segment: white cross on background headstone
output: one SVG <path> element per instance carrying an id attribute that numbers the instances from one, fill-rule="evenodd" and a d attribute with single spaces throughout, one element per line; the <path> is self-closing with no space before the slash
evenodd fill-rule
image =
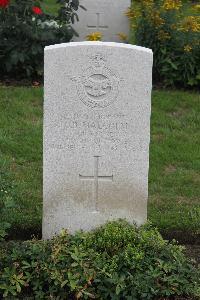
<path id="1" fill-rule="evenodd" d="M 102 21 L 101 18 L 102 20 L 101 16 L 104 14 L 100 13 L 95 13 L 91 15 L 95 16 L 94 15 L 96 16 L 96 22 L 95 22 L 96 24 L 91 24 L 92 23 L 93 23 L 92 20 L 90 24 L 89 23 L 87 25 L 88 28 L 91 29 L 89 28 L 93 29 L 93 28 L 97 30 L 107 29 L 108 27 L 107 25 L 103 25 L 101 21 Z"/>
<path id="2" fill-rule="evenodd" d="M 113 181 L 113 175 L 109 176 L 99 176 L 99 157 L 101 156 L 94 156 L 94 176 L 84 176 L 79 174 L 80 181 L 81 180 L 90 180 L 94 181 L 94 207 L 95 211 L 98 211 L 98 182 L 99 180 L 108 181 Z"/>
<path id="3" fill-rule="evenodd" d="M 131 0 L 80 0 L 80 4 L 86 8 L 86 10 L 80 9 L 78 10 L 79 22 L 73 23 L 73 28 L 75 29 L 79 36 L 74 36 L 73 39 L 75 41 L 85 41 L 89 35 L 93 32 L 101 32 L 102 34 L 101 40 L 111 42 L 121 42 L 120 35 L 119 37 L 118 33 L 123 33 L 129 37 L 130 22 L 125 13 L 131 5 Z"/>

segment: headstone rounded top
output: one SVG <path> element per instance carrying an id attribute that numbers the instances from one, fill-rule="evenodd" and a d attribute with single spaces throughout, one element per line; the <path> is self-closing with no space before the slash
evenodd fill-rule
<path id="1" fill-rule="evenodd" d="M 111 47 L 122 48 L 131 49 L 139 51 L 143 51 L 145 52 L 152 53 L 152 51 L 151 49 L 135 45 L 127 44 L 123 43 L 109 42 L 91 41 L 86 41 L 82 42 L 76 42 L 64 43 L 47 46 L 45 47 L 45 51 L 50 50 L 62 48 L 72 47 L 89 46 L 96 46 L 103 47 L 101 46 L 107 47 Z"/>
<path id="2" fill-rule="evenodd" d="M 149 156 L 150 126 L 152 75 L 153 54 L 150 49 L 124 43 L 84 41 L 86 42 L 74 42 L 49 46 L 45 48 L 44 65 L 44 160 L 44 169 L 43 237 L 47 239 L 64 228 L 71 232 L 91 229 L 109 220 L 123 218 L 138 224 L 144 223 L 147 217 L 148 178 Z"/>

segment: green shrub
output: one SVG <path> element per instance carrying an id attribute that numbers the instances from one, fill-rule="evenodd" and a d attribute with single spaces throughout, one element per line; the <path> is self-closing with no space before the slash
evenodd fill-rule
<path id="1" fill-rule="evenodd" d="M 2 245 L 0 252 L 0 294 L 4 297 L 20 297 L 21 300 L 31 295 L 35 299 L 129 299 L 133 300 L 146 299 L 167 299 L 171 296 L 177 295 L 184 296 L 199 296 L 200 273 L 186 257 L 183 253 L 183 247 L 164 241 L 156 229 L 148 224 L 139 228 L 124 221 L 114 221 L 88 233 L 79 232 L 72 236 L 63 230 L 60 235 L 48 241 L 27 241 L 22 243 Z"/>
<path id="2" fill-rule="evenodd" d="M 138 3 L 134 3 L 132 9 L 126 14 L 132 19 L 135 35 L 135 43 L 142 46 L 147 47 L 152 49 L 154 54 L 154 61 L 153 74 L 154 82 L 161 82 L 168 86 L 197 87 L 200 85 L 200 16 L 199 18 L 200 5 L 192 5 L 190 10 L 187 5 L 180 0 L 142 0 Z"/>
<path id="3" fill-rule="evenodd" d="M 37 78 L 43 74 L 43 51 L 45 46 L 47 45 L 64 42 L 69 42 L 75 32 L 74 31 L 71 26 L 77 16 L 76 12 L 79 6 L 79 0 L 56 0 L 61 5 L 56 16 L 46 14 L 42 10 L 40 4 L 40 0 L 0 0 L 0 63 L 1 67 L 0 72 L 0 77 L 11 77 L 17 79 L 29 77 L 30 78 Z"/>

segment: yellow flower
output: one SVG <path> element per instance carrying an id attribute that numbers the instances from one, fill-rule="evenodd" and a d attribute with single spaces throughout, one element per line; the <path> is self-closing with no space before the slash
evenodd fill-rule
<path id="1" fill-rule="evenodd" d="M 131 27 L 131 28 L 136 29 L 137 27 L 137 25 L 136 24 L 132 24 Z"/>
<path id="2" fill-rule="evenodd" d="M 135 9 L 131 8 L 127 8 L 129 9 L 125 12 L 125 15 L 130 19 L 132 19 L 136 18 L 140 16 L 140 11 L 139 13 L 138 9 L 134 8 Z"/>
<path id="3" fill-rule="evenodd" d="M 154 0 L 141 0 L 141 4 L 147 7 L 149 7 L 153 6 L 154 2 Z"/>
<path id="4" fill-rule="evenodd" d="M 169 27 L 173 30 L 176 30 L 177 29 L 177 25 L 175 24 L 173 24 Z"/>
<path id="5" fill-rule="evenodd" d="M 169 33 L 164 31 L 165 30 L 160 30 L 158 33 L 158 39 L 161 41 L 166 41 L 164 40 L 170 39 L 170 34 Z"/>
<path id="6" fill-rule="evenodd" d="M 184 51 L 187 52 L 191 52 L 192 51 L 192 47 L 189 45 L 185 45 L 184 47 Z"/>
<path id="7" fill-rule="evenodd" d="M 133 19 L 135 16 L 134 12 L 131 8 L 127 8 L 129 9 L 125 12 L 125 14 L 129 19 Z"/>
<path id="8" fill-rule="evenodd" d="M 152 22 L 155 26 L 157 28 L 163 25 L 164 25 L 165 21 L 164 19 L 160 17 L 160 15 L 158 11 L 153 11 L 151 15 L 151 18 Z"/>
<path id="9" fill-rule="evenodd" d="M 121 32 L 120 31 L 117 35 L 121 41 L 126 42 L 128 38 L 128 37 L 125 33 Z"/>
<path id="10" fill-rule="evenodd" d="M 162 7 L 163 9 L 168 10 L 179 10 L 182 5 L 182 1 L 180 0 L 164 0 Z"/>
<path id="11" fill-rule="evenodd" d="M 200 4 L 195 4 L 197 5 L 193 5 L 192 8 L 194 11 L 199 12 L 200 12 Z"/>
<path id="12" fill-rule="evenodd" d="M 100 32 L 94 32 L 86 36 L 87 40 L 90 41 L 101 41 L 102 39 L 102 33 Z"/>
<path id="13" fill-rule="evenodd" d="M 183 22 L 182 22 L 179 30 L 185 32 L 190 32 L 188 31 L 196 32 L 200 32 L 200 17 L 198 16 L 188 16 L 184 18 Z"/>

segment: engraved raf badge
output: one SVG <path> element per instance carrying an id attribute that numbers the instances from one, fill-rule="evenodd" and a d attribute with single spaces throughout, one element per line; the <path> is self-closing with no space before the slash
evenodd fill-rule
<path id="1" fill-rule="evenodd" d="M 109 69 L 105 65 L 106 60 L 102 54 L 98 53 L 91 57 L 91 66 L 83 70 L 83 75 L 79 77 L 74 77 L 73 79 L 76 83 L 77 92 L 80 99 L 84 104 L 92 108 L 103 108 L 108 106 L 114 102 L 117 99 L 118 91 L 119 80 L 115 74 Z"/>

